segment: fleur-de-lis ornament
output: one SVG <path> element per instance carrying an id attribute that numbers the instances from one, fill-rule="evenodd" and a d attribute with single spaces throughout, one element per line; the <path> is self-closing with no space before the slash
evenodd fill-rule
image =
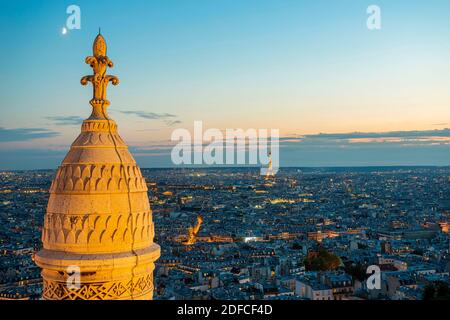
<path id="1" fill-rule="evenodd" d="M 85 85 L 89 82 L 91 82 L 93 86 L 93 97 L 90 103 L 93 108 L 93 112 L 90 118 L 101 119 L 108 119 L 106 109 L 110 104 L 106 97 L 107 93 L 107 87 L 110 81 L 114 85 L 119 84 L 119 80 L 116 76 L 108 75 L 106 73 L 108 67 L 113 68 L 113 63 L 107 56 L 107 46 L 105 40 L 100 31 L 93 43 L 93 56 L 88 56 L 85 61 L 86 63 L 90 65 L 94 73 L 93 75 L 84 76 L 81 80 L 81 84 Z"/>

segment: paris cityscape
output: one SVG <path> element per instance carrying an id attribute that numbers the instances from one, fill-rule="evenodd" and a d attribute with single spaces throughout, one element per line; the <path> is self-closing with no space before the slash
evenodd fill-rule
<path id="1" fill-rule="evenodd" d="M 360 301 L 415 301 L 450 301 L 450 82 L 449 1 L 389 1 L 281 0 L 211 1 L 162 0 L 40 1 L 0 1 L 0 40 L 5 48 L 1 51 L 0 120 L 0 300 L 46 305 L 36 301 L 81 300 L 150 301 L 167 315 L 210 317 L 256 316 L 266 319 L 292 307 L 296 311 L 310 304 L 316 317 L 323 312 L 362 316 L 352 307 Z M 318 300 L 335 307 L 316 308 Z M 421 302 L 398 311 L 422 308 Z M 159 309 L 150 307 L 145 314 L 159 314 Z M 344 301 L 353 301 L 351 309 Z"/>
<path id="2" fill-rule="evenodd" d="M 282 168 L 276 177 L 268 179 L 261 175 L 258 168 L 141 169 L 146 181 L 155 224 L 155 242 L 161 245 L 162 251 L 154 272 L 156 300 L 234 300 L 286 299 L 291 300 L 418 300 L 448 297 L 450 262 L 449 212 L 450 208 L 450 167 L 362 167 L 356 168 Z M 50 170 L 34 171 L 4 171 L 0 173 L 0 282 L 0 299 L 40 299 L 42 292 L 41 271 L 33 261 L 33 256 L 41 247 L 41 235 L 50 184 L 56 171 Z M 376 264 L 381 270 L 381 288 L 372 290 L 367 289 L 367 267 Z"/>

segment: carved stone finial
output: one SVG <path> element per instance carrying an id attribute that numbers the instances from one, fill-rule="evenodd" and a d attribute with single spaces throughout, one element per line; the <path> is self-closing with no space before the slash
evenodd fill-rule
<path id="1" fill-rule="evenodd" d="M 108 83 L 110 82 L 114 85 L 119 84 L 119 79 L 115 76 L 107 75 L 106 72 L 108 67 L 113 68 L 113 63 L 107 56 L 107 47 L 105 39 L 99 32 L 93 43 L 93 56 L 88 56 L 85 61 L 85 62 L 90 65 L 94 73 L 93 75 L 85 76 L 81 79 L 81 84 L 85 85 L 89 82 L 91 82 L 93 86 L 93 97 L 90 103 L 94 109 L 90 118 L 99 119 L 108 119 L 106 109 L 110 103 L 106 97 Z"/>

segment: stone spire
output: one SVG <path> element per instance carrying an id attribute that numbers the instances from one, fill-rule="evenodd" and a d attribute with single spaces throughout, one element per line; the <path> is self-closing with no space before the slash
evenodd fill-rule
<path id="1" fill-rule="evenodd" d="M 110 81 L 114 85 L 119 84 L 119 80 L 116 76 L 106 75 L 107 68 L 113 68 L 113 63 L 107 56 L 107 46 L 104 37 L 99 33 L 95 39 L 93 45 L 93 56 L 88 56 L 85 60 L 86 64 L 89 64 L 93 70 L 93 75 L 84 76 L 81 80 L 81 84 L 84 85 L 91 81 L 93 88 L 93 97 L 90 103 L 93 107 L 93 111 L 90 119 L 108 119 L 106 109 L 111 103 L 106 99 L 107 87 Z"/>
<path id="2" fill-rule="evenodd" d="M 153 242 L 154 228 L 147 192 L 147 186 L 139 168 L 124 142 L 118 134 L 116 123 L 107 116 L 106 109 L 110 104 L 106 97 L 106 89 L 109 82 L 116 86 L 119 82 L 118 77 L 106 75 L 106 67 L 112 67 L 113 63 L 106 55 L 106 41 L 100 33 L 94 41 L 93 56 L 87 57 L 86 62 L 94 69 L 94 74 L 82 78 L 81 83 L 91 82 L 93 86 L 93 97 L 90 102 L 93 108 L 91 116 L 82 123 L 81 133 L 72 145 L 56 174 L 50 189 L 50 195 L 42 235 L 43 249 L 35 255 L 35 261 L 43 270 L 43 298 L 51 300 L 75 299 L 92 300 L 141 299 L 152 299 L 154 261 L 160 256 L 160 247 Z"/>

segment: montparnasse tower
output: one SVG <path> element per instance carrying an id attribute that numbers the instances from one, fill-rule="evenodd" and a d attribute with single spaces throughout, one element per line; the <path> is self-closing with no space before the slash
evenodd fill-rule
<path id="1" fill-rule="evenodd" d="M 160 255 L 160 247 L 153 242 L 154 228 L 147 192 L 147 186 L 139 168 L 124 142 L 118 134 L 117 125 L 108 115 L 106 110 L 110 103 L 106 98 L 106 90 L 109 82 L 116 86 L 119 82 L 118 77 L 106 75 L 107 67 L 113 67 L 113 63 L 107 56 L 107 47 L 104 37 L 99 33 L 93 44 L 93 56 L 86 57 L 86 62 L 93 70 L 93 75 L 86 76 L 81 79 L 81 84 L 85 85 L 89 82 L 93 84 L 92 115 L 82 123 L 81 133 L 74 142 L 58 170 L 50 188 L 50 195 L 42 235 L 43 249 L 35 255 L 35 261 L 42 269 L 43 283 L 43 299 L 54 300 L 144 300 L 153 298 L 153 277 L 154 263 Z"/>

